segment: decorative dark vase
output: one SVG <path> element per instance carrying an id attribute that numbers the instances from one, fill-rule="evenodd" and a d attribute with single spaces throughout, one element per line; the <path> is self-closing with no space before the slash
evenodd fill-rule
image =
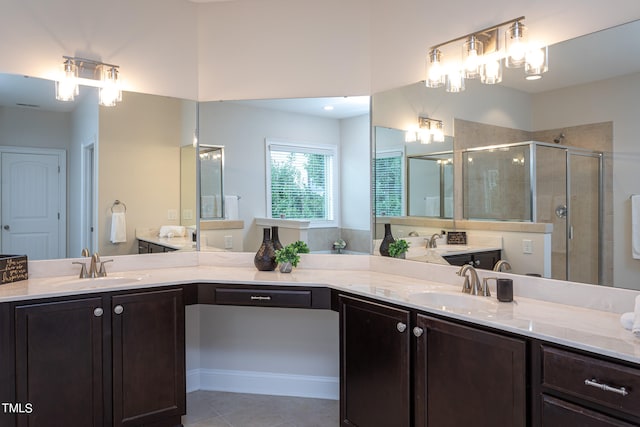
<path id="1" fill-rule="evenodd" d="M 385 232 L 384 237 L 380 245 L 379 251 L 382 256 L 390 256 L 389 251 L 389 245 L 395 241 L 395 240 L 392 235 L 391 230 L 391 224 L 385 224 Z"/>
<path id="2" fill-rule="evenodd" d="M 274 271 L 277 265 L 275 258 L 275 250 L 272 241 L 270 237 L 270 229 L 266 228 L 263 231 L 263 241 L 256 254 L 254 258 L 254 264 L 258 270 L 263 271 Z"/>
<path id="3" fill-rule="evenodd" d="M 271 239 L 273 243 L 274 250 L 278 250 L 283 248 L 283 246 L 279 240 L 278 230 L 278 226 L 272 226 L 271 229 Z"/>

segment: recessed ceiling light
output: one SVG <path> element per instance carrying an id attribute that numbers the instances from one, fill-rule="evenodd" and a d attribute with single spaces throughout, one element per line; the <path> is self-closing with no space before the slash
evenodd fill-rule
<path id="1" fill-rule="evenodd" d="M 331 111 L 335 108 L 331 105 L 327 105 L 322 108 L 326 111 Z"/>

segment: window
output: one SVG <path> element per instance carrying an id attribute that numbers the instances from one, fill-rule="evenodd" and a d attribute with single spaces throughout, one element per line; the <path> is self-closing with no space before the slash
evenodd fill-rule
<path id="1" fill-rule="evenodd" d="M 337 197 L 335 193 L 334 175 L 336 158 L 336 148 L 332 146 L 313 146 L 267 140 L 267 206 L 268 216 L 272 218 L 302 219 L 309 220 L 313 223 L 324 222 L 333 222 L 335 218 L 335 201 Z"/>
<path id="2" fill-rule="evenodd" d="M 403 151 L 389 151 L 387 152 L 377 152 L 375 162 L 375 216 L 404 216 L 403 185 Z"/>

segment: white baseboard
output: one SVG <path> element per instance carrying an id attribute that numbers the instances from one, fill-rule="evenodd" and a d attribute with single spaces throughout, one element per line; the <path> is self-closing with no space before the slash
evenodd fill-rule
<path id="1" fill-rule="evenodd" d="M 310 376 L 248 371 L 243 371 L 208 369 L 195 369 L 187 372 L 187 392 L 199 390 L 221 391 L 243 393 L 276 395 L 339 400 L 339 377 Z"/>

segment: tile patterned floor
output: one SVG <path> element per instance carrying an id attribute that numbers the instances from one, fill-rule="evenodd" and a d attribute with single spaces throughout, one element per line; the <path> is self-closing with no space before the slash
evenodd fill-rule
<path id="1" fill-rule="evenodd" d="M 339 425 L 339 402 L 335 400 L 312 399 L 306 398 L 247 394 L 209 391 L 195 391 L 187 394 L 187 413 L 182 420 L 185 427 L 335 427 Z"/>

